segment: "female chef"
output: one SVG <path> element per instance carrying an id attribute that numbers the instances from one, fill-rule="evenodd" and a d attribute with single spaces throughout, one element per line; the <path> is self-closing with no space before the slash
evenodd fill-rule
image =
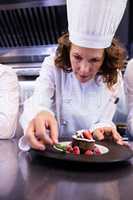
<path id="1" fill-rule="evenodd" d="M 36 82 L 35 90 L 33 96 L 25 102 L 24 111 L 21 117 L 21 124 L 24 130 L 24 136 L 19 140 L 19 147 L 23 150 L 29 150 L 30 147 L 41 150 L 45 150 L 45 144 L 52 144 L 58 142 L 58 137 L 69 137 L 80 129 L 90 129 L 96 138 L 102 141 L 107 134 L 112 136 L 116 143 L 123 144 L 122 138 L 116 130 L 115 126 L 112 119 L 116 109 L 116 104 L 119 97 L 119 92 L 122 86 L 122 79 L 120 71 L 124 64 L 125 56 L 124 50 L 116 39 L 112 39 L 123 15 L 126 5 L 126 0 L 119 1 L 111 0 L 101 0 L 100 2 L 92 0 L 85 1 L 77 0 L 75 5 L 75 0 L 67 0 L 68 27 L 69 33 L 64 34 L 58 41 L 59 44 L 55 54 L 48 57 L 43 62 L 39 77 Z"/>

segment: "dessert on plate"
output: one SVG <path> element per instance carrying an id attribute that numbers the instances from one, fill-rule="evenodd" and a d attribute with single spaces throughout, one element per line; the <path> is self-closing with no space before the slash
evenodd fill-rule
<path id="1" fill-rule="evenodd" d="M 80 130 L 78 131 L 73 135 L 72 136 L 72 142 L 62 142 L 56 145 L 57 150 L 58 149 L 62 149 L 61 150 L 66 153 L 71 153 L 77 155 L 82 154 L 87 155 L 91 156 L 89 155 L 101 155 L 102 152 L 101 151 L 99 147 L 100 146 L 95 143 L 95 139 L 93 138 L 93 134 L 88 130 Z"/>
<path id="2" fill-rule="evenodd" d="M 93 150 L 95 145 L 95 140 L 93 138 L 92 133 L 88 130 L 80 130 L 76 132 L 77 133 L 73 135 L 72 138 L 72 147 L 77 146 L 80 148 L 81 152 L 83 152 L 89 149 L 89 150 Z"/>

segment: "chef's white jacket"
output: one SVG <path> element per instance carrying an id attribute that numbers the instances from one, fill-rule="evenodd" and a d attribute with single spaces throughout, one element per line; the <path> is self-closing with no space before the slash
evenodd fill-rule
<path id="1" fill-rule="evenodd" d="M 124 82 L 125 90 L 127 101 L 128 113 L 127 122 L 129 131 L 132 136 L 133 136 L 133 59 L 132 59 L 128 62 L 124 76 Z"/>
<path id="2" fill-rule="evenodd" d="M 18 114 L 19 100 L 19 90 L 17 77 L 15 73 L 12 68 L 8 67 L 10 66 L 0 64 L 0 139 L 8 139 L 14 136 L 16 127 Z"/>
<path id="3" fill-rule="evenodd" d="M 44 61 L 42 65 L 39 78 L 37 78 L 36 85 L 33 96 L 27 100 L 24 104 L 24 111 L 21 117 L 20 121 L 24 131 L 26 130 L 30 121 L 41 111 L 49 111 L 54 114 L 57 119 L 59 127 L 59 137 L 65 137 L 70 136 L 80 129 L 88 129 L 93 130 L 99 127 L 110 126 L 114 126 L 112 119 L 114 115 L 116 108 L 116 102 L 123 83 L 121 73 L 119 73 L 118 82 L 114 85 L 112 89 L 108 89 L 107 85 L 102 81 L 100 76 L 97 81 L 92 79 L 85 83 L 80 83 L 75 76 L 73 72 L 67 73 L 60 69 L 54 66 L 54 57 L 49 55 Z M 19 147 L 24 150 L 28 150 L 29 148 L 26 141 L 26 137 L 22 137 L 19 142 Z"/>

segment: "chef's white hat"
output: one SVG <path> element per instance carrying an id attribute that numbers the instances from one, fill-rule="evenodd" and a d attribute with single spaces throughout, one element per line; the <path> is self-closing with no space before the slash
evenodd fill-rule
<path id="1" fill-rule="evenodd" d="M 110 46 L 114 35 L 124 13 L 124 11 L 126 7 L 127 0 L 67 0 L 67 7 L 68 23 L 69 37 L 71 42 L 77 45 L 82 47 L 95 48 L 106 48 Z"/>

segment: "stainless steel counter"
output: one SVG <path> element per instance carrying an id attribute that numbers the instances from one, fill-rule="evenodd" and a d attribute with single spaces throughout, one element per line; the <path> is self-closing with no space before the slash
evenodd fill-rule
<path id="1" fill-rule="evenodd" d="M 50 164 L 44 162 L 40 160 L 30 156 L 30 153 L 25 153 L 18 150 L 17 144 L 17 140 L 1 140 L 0 143 L 0 200 L 45 200 L 43 199 L 52 200 L 79 200 L 83 199 L 88 200 L 126 200 L 124 199 L 133 200 L 133 191 L 132 187 L 133 179 L 133 159 L 131 159 L 129 163 L 111 166 L 111 165 L 106 168 L 98 166 L 93 168 L 80 167 L 77 169 L 69 163 L 69 167 L 60 166 L 55 161 Z"/>

